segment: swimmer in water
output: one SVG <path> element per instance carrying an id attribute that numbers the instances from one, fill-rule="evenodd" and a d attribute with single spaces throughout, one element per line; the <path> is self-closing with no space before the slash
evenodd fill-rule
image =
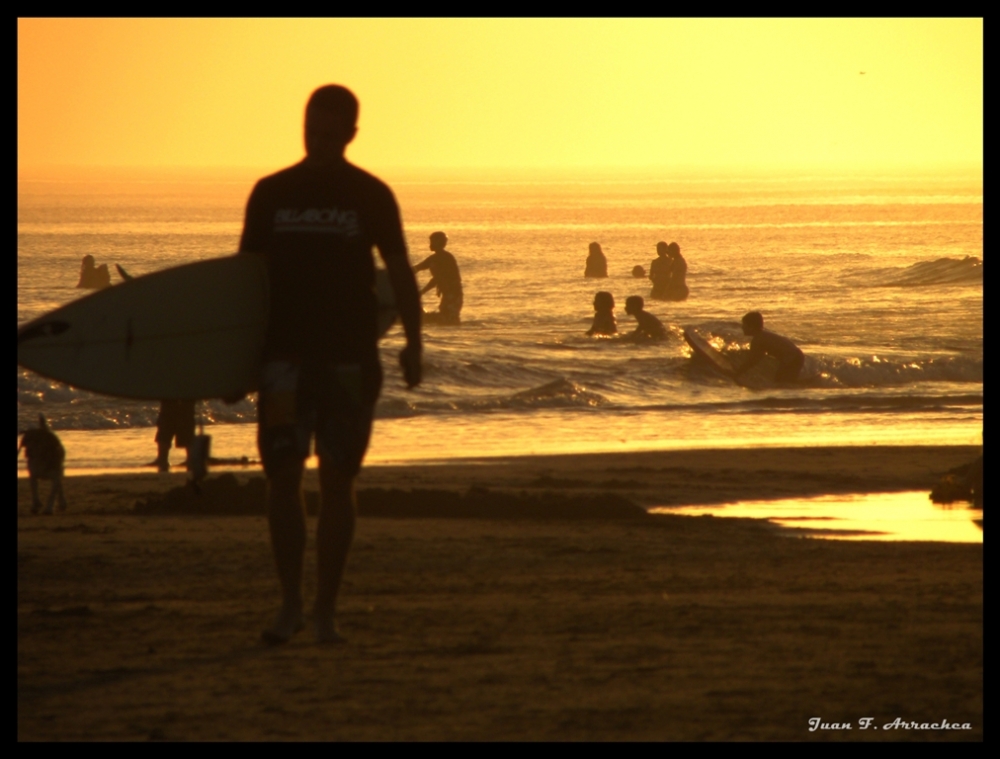
<path id="1" fill-rule="evenodd" d="M 585 274 L 584 276 L 590 278 L 605 278 L 608 276 L 607 269 L 607 260 L 601 248 L 600 244 L 596 242 L 592 242 L 589 247 L 589 253 L 586 261 Z"/>
<path id="2" fill-rule="evenodd" d="M 109 270 L 107 265 L 96 266 L 94 256 L 89 254 L 84 256 L 82 261 L 79 281 L 76 287 L 86 289 L 102 289 L 110 286 L 111 283 Z"/>
<path id="3" fill-rule="evenodd" d="M 593 323 L 587 334 L 588 336 L 601 335 L 615 335 L 618 331 L 614 311 L 615 305 L 613 296 L 610 292 L 600 291 L 595 294 L 593 305 L 595 313 Z"/>
<path id="4" fill-rule="evenodd" d="M 644 309 L 644 299 L 640 296 L 629 296 L 626 301 L 625 309 L 626 313 L 635 317 L 637 322 L 637 328 L 629 335 L 636 339 L 661 340 L 668 336 L 665 328 L 658 318 Z"/>

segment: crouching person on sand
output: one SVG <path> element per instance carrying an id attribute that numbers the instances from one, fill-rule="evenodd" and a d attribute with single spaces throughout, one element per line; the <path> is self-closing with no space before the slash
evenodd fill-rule
<path id="1" fill-rule="evenodd" d="M 24 449 L 29 476 L 32 500 L 32 515 L 41 511 L 46 514 L 52 514 L 57 497 L 60 511 L 65 511 L 67 506 L 62 483 L 65 457 L 65 450 L 58 437 L 51 430 L 43 414 L 39 414 L 39 427 L 24 432 L 17 453 Z M 47 504 L 44 509 L 39 494 L 39 483 L 41 479 L 51 480 L 52 488 Z"/>

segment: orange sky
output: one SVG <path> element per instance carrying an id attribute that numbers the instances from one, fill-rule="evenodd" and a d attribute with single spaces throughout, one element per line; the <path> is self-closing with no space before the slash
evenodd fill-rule
<path id="1" fill-rule="evenodd" d="M 348 85 L 362 101 L 359 133 L 347 156 L 370 169 L 495 167 L 518 168 L 869 168 L 983 163 L 983 19 L 320 19 L 18 19 L 18 157 L 20 174 L 51 166 L 280 167 L 302 157 L 301 125 L 304 102 L 315 86 L 332 82 Z"/>

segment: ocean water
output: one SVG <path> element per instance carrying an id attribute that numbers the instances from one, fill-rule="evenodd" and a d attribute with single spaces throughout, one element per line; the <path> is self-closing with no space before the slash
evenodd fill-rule
<path id="1" fill-rule="evenodd" d="M 886 176 L 695 176 L 583 175 L 385 176 L 399 199 L 413 264 L 428 256 L 428 235 L 443 229 L 461 269 L 466 294 L 462 327 L 425 326 L 425 381 L 416 391 L 405 390 L 394 359 L 404 341 L 397 325 L 381 343 L 386 376 L 368 461 L 377 463 L 542 453 L 791 445 L 896 444 L 981 444 L 983 420 L 983 176 L 956 172 Z M 253 175 L 248 173 L 105 174 L 18 178 L 18 325 L 85 294 L 75 288 L 83 254 L 140 275 L 186 262 L 235 253 Z M 107 398 L 60 384 L 18 368 L 18 431 L 31 427 L 42 411 L 64 440 L 70 470 L 130 468 L 152 459 L 157 403 Z M 748 347 L 739 320 L 749 309 L 763 312 L 766 326 L 793 339 L 808 356 L 809 379 L 794 387 L 778 387 L 761 376 L 749 387 L 739 386 L 693 363 L 681 331 L 691 326 L 725 352 L 737 355 Z M 612 291 L 621 332 L 635 325 L 622 308 L 628 295 L 647 295 L 647 308 L 669 327 L 669 339 L 657 345 L 588 337 L 594 292 Z M 253 398 L 232 405 L 210 400 L 198 405 L 216 457 L 256 457 Z M 689 299 L 682 302 L 649 301 L 649 282 L 630 275 L 636 263 L 648 268 L 658 240 L 677 241 L 688 264 Z M 583 278 L 588 244 L 599 241 L 610 263 L 607 280 Z M 424 296 L 425 310 L 437 308 L 433 293 Z"/>

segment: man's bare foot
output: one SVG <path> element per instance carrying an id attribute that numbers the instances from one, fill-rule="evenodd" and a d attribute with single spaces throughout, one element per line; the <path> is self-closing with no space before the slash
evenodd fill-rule
<path id="1" fill-rule="evenodd" d="M 316 639 L 319 644 L 342 644 L 348 641 L 341 635 L 332 619 L 324 619 L 317 617 L 315 624 Z"/>
<path id="2" fill-rule="evenodd" d="M 282 609 L 273 624 L 262 632 L 261 639 L 267 645 L 280 645 L 286 643 L 297 633 L 304 629 L 305 624 L 302 612 Z"/>

